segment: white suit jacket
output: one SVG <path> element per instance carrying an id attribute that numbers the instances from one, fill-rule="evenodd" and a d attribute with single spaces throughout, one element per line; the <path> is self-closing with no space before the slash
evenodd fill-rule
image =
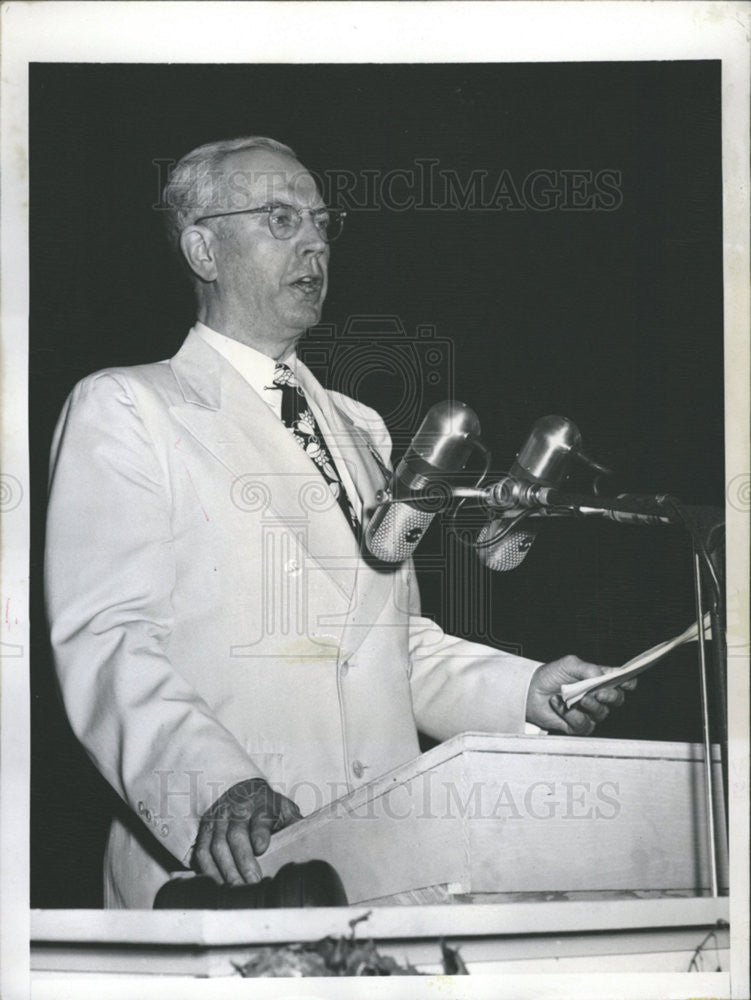
<path id="1" fill-rule="evenodd" d="M 228 362 L 193 332 L 171 361 L 99 372 L 78 383 L 62 412 L 53 443 L 45 573 L 47 600 L 57 673 L 71 725 L 99 770 L 130 808 L 112 826 L 105 861 L 105 906 L 151 907 L 155 893 L 172 871 L 188 864 L 200 816 L 221 793 L 238 781 L 260 774 L 307 813 L 418 755 L 417 728 L 440 740 L 464 730 L 521 732 L 528 685 L 538 663 L 445 635 L 433 622 L 419 616 L 419 597 L 411 564 L 377 569 L 360 556 L 352 532 L 318 472 L 283 425 Z M 384 478 L 373 453 L 389 462 L 389 435 L 375 411 L 325 389 L 300 365 L 300 380 L 309 399 L 322 409 L 363 501 L 366 522 Z"/>

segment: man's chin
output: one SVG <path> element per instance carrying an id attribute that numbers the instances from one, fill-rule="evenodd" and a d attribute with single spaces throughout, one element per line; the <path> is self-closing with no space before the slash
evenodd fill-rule
<path id="1" fill-rule="evenodd" d="M 322 311 L 321 305 L 303 304 L 294 310 L 292 315 L 288 316 L 289 328 L 303 332 L 309 328 L 316 325 L 320 320 Z"/>

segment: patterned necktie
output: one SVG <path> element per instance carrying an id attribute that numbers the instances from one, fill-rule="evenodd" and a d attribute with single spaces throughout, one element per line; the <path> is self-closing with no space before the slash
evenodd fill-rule
<path id="1" fill-rule="evenodd" d="M 282 405 L 281 412 L 282 420 L 300 446 L 317 467 L 346 517 L 356 537 L 360 538 L 360 525 L 355 511 L 318 425 L 294 373 L 285 363 L 276 363 L 273 384 L 282 391 Z"/>

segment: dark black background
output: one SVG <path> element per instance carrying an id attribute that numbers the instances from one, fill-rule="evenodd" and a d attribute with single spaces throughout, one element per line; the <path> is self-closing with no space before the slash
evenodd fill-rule
<path id="1" fill-rule="evenodd" d="M 166 163 L 206 140 L 261 133 L 288 143 L 314 172 L 415 169 L 415 160 L 431 158 L 466 181 L 473 170 L 487 170 L 492 182 L 505 169 L 519 186 L 532 170 L 618 170 L 623 201 L 615 211 L 471 211 L 426 209 L 350 211 L 346 233 L 334 247 L 324 329 L 300 348 L 325 358 L 329 385 L 349 391 L 383 412 L 402 450 L 415 413 L 452 394 L 477 410 L 497 472 L 508 467 L 537 417 L 557 412 L 576 420 L 589 453 L 618 472 L 618 489 L 673 493 L 692 505 L 723 502 L 723 414 L 720 64 L 714 61 L 669 63 L 385 66 L 203 66 L 33 65 L 30 76 L 31 238 L 30 384 L 32 501 L 32 906 L 100 906 L 99 872 L 110 795 L 67 730 L 55 692 L 41 598 L 41 559 L 47 458 L 52 429 L 66 395 L 80 377 L 100 367 L 161 359 L 175 353 L 194 317 L 189 287 L 163 240 L 158 197 Z M 550 524 L 517 571 L 490 575 L 465 560 L 444 526 L 436 523 L 419 554 L 426 610 L 452 631 L 503 643 L 543 660 L 571 651 L 596 662 L 616 664 L 685 627 L 693 618 L 689 544 L 677 530 L 567 521 Z M 687 647 L 643 677 L 628 705 L 599 730 L 602 736 L 683 740 L 700 738 L 695 653 Z M 418 358 L 417 382 L 383 359 L 383 333 L 400 329 L 392 357 Z M 448 360 L 432 369 L 420 331 L 427 331 Z M 354 344 L 362 361 L 353 369 L 349 361 Z"/>

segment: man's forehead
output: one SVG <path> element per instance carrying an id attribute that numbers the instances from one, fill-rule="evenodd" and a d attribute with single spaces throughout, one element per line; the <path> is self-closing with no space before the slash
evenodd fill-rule
<path id="1" fill-rule="evenodd" d="M 277 201 L 308 207 L 321 204 L 320 196 L 314 179 L 303 165 L 289 155 L 264 149 L 240 150 L 229 155 L 225 160 L 223 173 L 230 190 L 239 195 L 246 192 L 253 205 L 261 205 L 268 202 Z"/>

